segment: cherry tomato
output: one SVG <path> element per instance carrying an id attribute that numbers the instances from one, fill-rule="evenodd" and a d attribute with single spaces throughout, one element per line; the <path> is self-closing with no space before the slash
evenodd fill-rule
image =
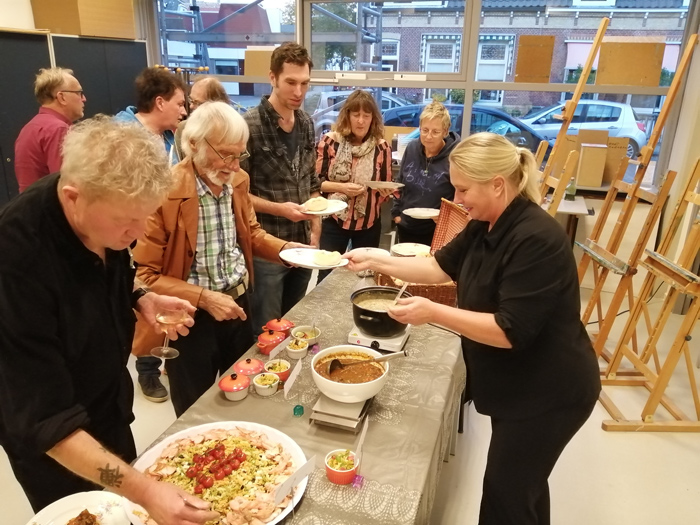
<path id="1" fill-rule="evenodd" d="M 214 483 L 214 479 L 210 476 L 205 476 L 202 481 L 202 484 L 204 488 L 208 488 L 212 487 Z"/>
<path id="2" fill-rule="evenodd" d="M 230 463 L 226 463 L 222 468 L 220 472 L 224 472 L 225 475 L 229 475 L 232 473 L 233 469 L 232 465 Z"/>
<path id="3" fill-rule="evenodd" d="M 226 462 L 228 463 L 232 463 L 236 458 L 235 454 L 233 452 L 226 457 Z"/>
<path id="4" fill-rule="evenodd" d="M 214 473 L 216 473 L 221 468 L 221 464 L 217 461 L 216 461 L 209 466 L 209 472 Z"/>
<path id="5" fill-rule="evenodd" d="M 205 461 L 205 457 L 203 455 L 199 454 L 194 454 L 193 459 L 194 463 L 198 463 L 196 464 L 202 463 Z"/>
<path id="6" fill-rule="evenodd" d="M 203 488 L 204 488 L 202 484 L 197 484 L 194 489 L 194 493 L 196 494 L 200 494 L 203 492 Z"/>
<path id="7" fill-rule="evenodd" d="M 239 447 L 235 447 L 237 448 L 234 448 L 233 453 L 236 457 L 240 455 L 242 452 L 242 451 Z"/>
<path id="8" fill-rule="evenodd" d="M 207 456 L 205 458 L 205 463 L 211 463 L 215 461 L 216 459 L 216 457 L 212 454 L 207 454 Z"/>
<path id="9" fill-rule="evenodd" d="M 223 443 L 219 443 L 215 448 L 217 450 L 225 450 L 225 445 Z"/>
<path id="10" fill-rule="evenodd" d="M 241 454 L 236 458 L 242 463 L 247 460 L 247 455 L 243 452 L 241 452 Z"/>
<path id="11" fill-rule="evenodd" d="M 216 459 L 220 460 L 224 458 L 225 456 L 225 452 L 226 451 L 217 449 L 212 452 L 212 454 Z"/>
<path id="12" fill-rule="evenodd" d="M 198 473 L 196 468 L 194 467 L 190 467 L 186 472 L 186 476 L 189 478 L 194 478 L 196 477 Z"/>
<path id="13" fill-rule="evenodd" d="M 196 472 L 199 473 L 203 470 L 204 466 L 201 462 L 200 464 L 196 464 L 193 468 L 195 468 Z"/>
<path id="14" fill-rule="evenodd" d="M 232 469 L 237 471 L 240 466 L 240 461 L 236 459 L 231 464 Z"/>
<path id="15" fill-rule="evenodd" d="M 226 475 L 224 470 L 218 470 L 214 476 L 216 480 L 223 480 Z"/>

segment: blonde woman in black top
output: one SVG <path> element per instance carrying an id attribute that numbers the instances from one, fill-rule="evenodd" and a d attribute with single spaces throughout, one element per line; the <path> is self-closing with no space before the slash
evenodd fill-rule
<path id="1" fill-rule="evenodd" d="M 458 308 L 437 304 L 419 296 L 401 300 L 388 313 L 397 320 L 411 324 L 438 323 L 461 334 L 463 351 L 469 375 L 470 395 L 478 412 L 491 416 L 492 434 L 484 480 L 479 524 L 550 524 L 548 477 L 565 446 L 589 417 L 601 389 L 597 362 L 590 340 L 580 320 L 580 300 L 576 265 L 567 236 L 559 224 L 540 208 L 534 157 L 528 149 L 517 148 L 498 134 L 478 133 L 462 141 L 450 155 L 450 176 L 456 190 L 455 201 L 467 207 L 473 219 L 463 232 L 431 258 L 399 258 L 352 252 L 346 255 L 352 272 L 370 268 L 410 282 L 440 283 L 453 278 L 458 284 Z"/>

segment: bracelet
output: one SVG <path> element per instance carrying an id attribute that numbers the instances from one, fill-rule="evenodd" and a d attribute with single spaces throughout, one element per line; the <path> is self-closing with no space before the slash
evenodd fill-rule
<path id="1" fill-rule="evenodd" d="M 153 291 L 149 288 L 144 286 L 136 289 L 132 292 L 131 297 L 131 304 L 133 309 L 137 309 L 137 304 L 140 299 L 148 293 Z"/>

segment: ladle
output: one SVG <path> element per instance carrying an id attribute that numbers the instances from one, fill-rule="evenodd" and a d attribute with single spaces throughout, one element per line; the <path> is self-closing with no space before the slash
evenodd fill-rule
<path id="1" fill-rule="evenodd" d="M 330 361 L 328 367 L 328 376 L 330 376 L 337 370 L 341 370 L 351 366 L 363 363 L 380 362 L 384 362 L 399 357 L 403 357 L 408 355 L 405 349 L 402 351 L 385 355 L 377 357 L 372 357 L 371 359 L 358 361 L 346 364 L 343 364 L 339 359 L 335 358 Z"/>

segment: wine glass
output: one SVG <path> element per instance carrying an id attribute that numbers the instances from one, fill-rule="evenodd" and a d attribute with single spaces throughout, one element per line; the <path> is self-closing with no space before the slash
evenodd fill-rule
<path id="1" fill-rule="evenodd" d="M 186 321 L 188 316 L 186 311 L 182 310 L 164 310 L 156 313 L 156 320 L 163 328 L 165 335 L 164 341 L 162 346 L 154 347 L 149 351 L 152 356 L 164 359 L 172 359 L 179 356 L 179 351 L 176 349 L 169 346 L 169 340 L 168 329 L 173 328 L 180 324 L 182 324 Z"/>

